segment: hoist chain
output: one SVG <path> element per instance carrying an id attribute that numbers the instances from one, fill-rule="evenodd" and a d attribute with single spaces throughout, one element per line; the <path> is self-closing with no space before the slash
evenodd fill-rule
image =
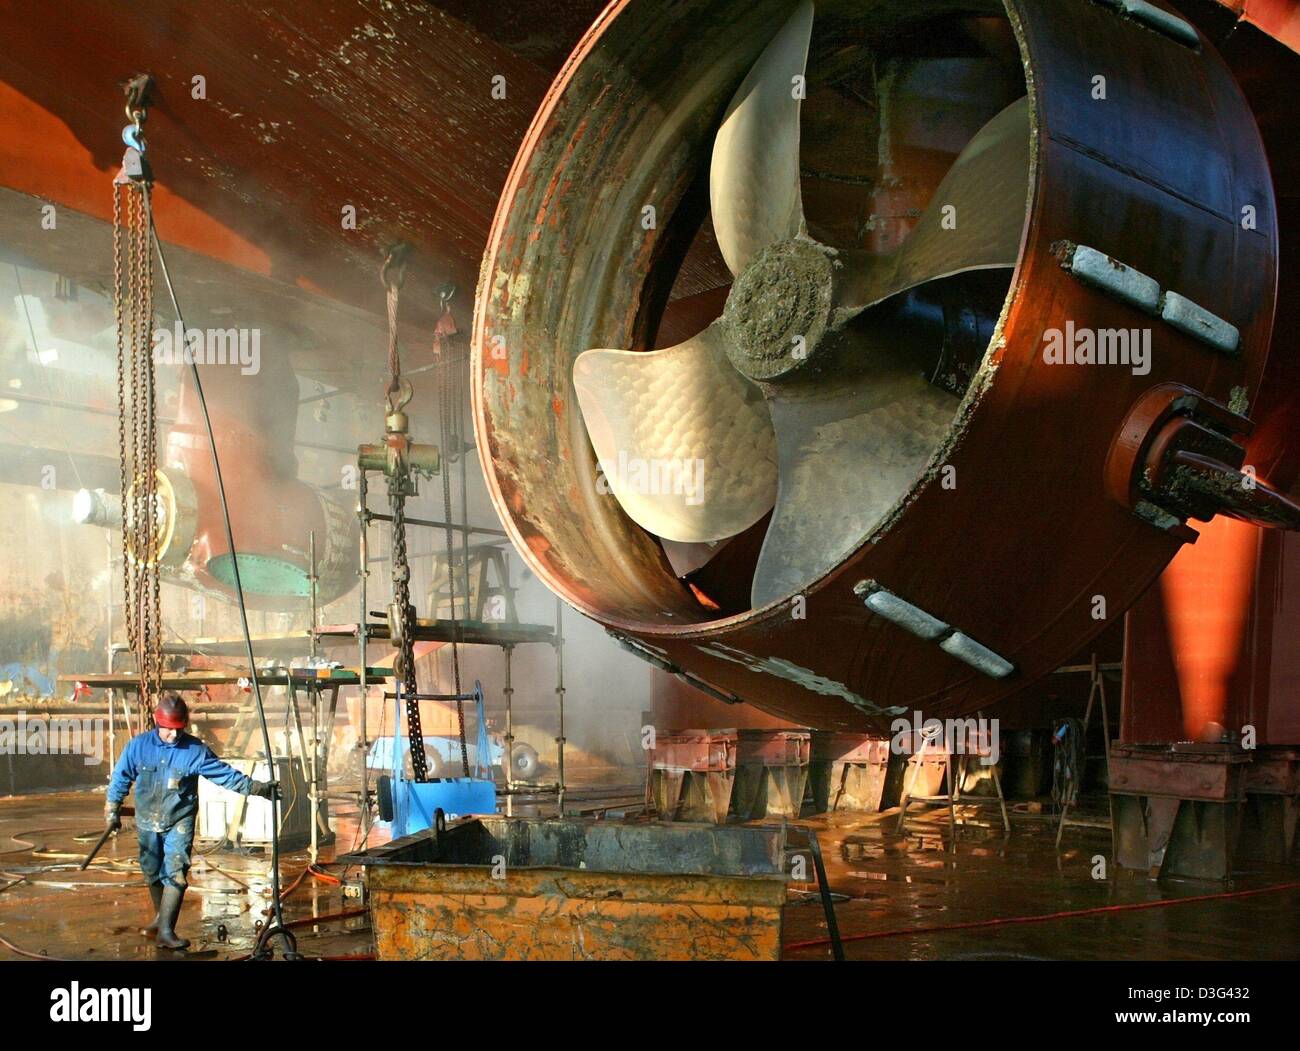
<path id="1" fill-rule="evenodd" d="M 160 694 L 162 669 L 159 552 L 161 533 L 159 514 L 155 369 L 152 355 L 153 291 L 153 259 L 147 204 L 150 182 L 117 177 L 113 189 L 114 310 L 117 334 L 117 367 L 119 476 L 122 492 L 122 553 L 127 639 L 136 661 L 142 712 L 151 712 Z"/>
<path id="2" fill-rule="evenodd" d="M 458 403 L 453 384 L 453 373 L 442 350 L 441 329 L 434 329 L 439 368 L 440 423 L 444 444 L 437 448 L 410 442 L 405 407 L 413 394 L 410 382 L 402 377 L 397 325 L 399 301 L 409 246 L 400 243 L 389 250 L 380 274 L 386 289 L 388 330 L 388 382 L 386 390 L 386 438 L 382 453 L 387 480 L 392 526 L 392 563 L 393 602 L 389 612 L 390 636 L 397 651 L 395 674 L 405 701 L 414 780 L 427 781 L 427 760 L 424 753 L 414 656 L 415 610 L 410 600 L 411 571 L 407 549 L 405 499 L 416 492 L 415 475 L 438 470 L 438 450 L 449 446 L 452 415 Z M 442 469 L 451 606 L 451 646 L 462 769 L 465 777 L 469 772 L 459 660 L 460 623 L 457 616 L 449 473 Z M 448 321 L 445 293 L 442 299 L 443 321 Z M 373 456 L 373 447 L 363 447 L 363 454 Z"/>
<path id="3" fill-rule="evenodd" d="M 405 702 L 413 775 L 417 782 L 427 781 L 427 762 L 424 749 L 414 652 L 415 611 L 410 599 L 410 569 L 406 541 L 405 500 L 410 487 L 410 472 L 404 466 L 387 477 L 391 520 L 393 604 L 390 610 L 390 635 L 396 630 L 398 643 L 394 670 Z M 401 397 L 402 380 L 399 355 L 397 322 L 400 290 L 405 278 L 405 267 L 409 246 L 401 243 L 390 249 L 380 272 L 386 290 L 388 333 L 388 359 L 389 381 L 386 396 L 388 414 L 398 413 L 410 397 Z"/>
<path id="4" fill-rule="evenodd" d="M 421 782 L 427 780 L 427 764 L 424 750 L 414 653 L 415 611 L 410 601 L 410 570 L 406 542 L 405 509 L 405 479 L 399 476 L 389 477 L 389 498 L 392 521 L 392 560 L 393 602 L 395 613 L 400 619 L 400 639 L 395 667 L 405 700 L 414 779 Z"/>
<path id="5" fill-rule="evenodd" d="M 129 535 L 126 527 L 127 503 L 131 480 L 128 476 L 127 419 L 128 413 L 125 376 L 128 365 L 127 344 L 123 306 L 125 299 L 122 260 L 123 248 L 122 189 L 115 185 L 113 192 L 113 297 L 117 343 L 117 381 L 119 470 L 123 520 L 122 541 L 122 559 L 125 600 L 123 604 L 128 644 L 135 653 L 136 641 L 135 566 L 129 555 Z"/>

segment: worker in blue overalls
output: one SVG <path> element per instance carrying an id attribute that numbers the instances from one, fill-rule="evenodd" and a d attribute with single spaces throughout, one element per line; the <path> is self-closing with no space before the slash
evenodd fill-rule
<path id="1" fill-rule="evenodd" d="M 139 844 L 139 863 L 149 889 L 155 913 L 155 921 L 141 931 L 146 937 L 155 937 L 158 945 L 170 949 L 184 949 L 190 942 L 177 936 L 174 928 L 186 891 L 197 808 L 197 780 L 201 776 L 238 793 L 272 799 L 275 785 L 253 780 L 219 759 L 208 746 L 183 731 L 190 721 L 187 706 L 179 696 L 171 693 L 163 697 L 153 715 L 156 728 L 131 739 L 116 764 L 107 792 L 106 825 L 110 832 L 121 828 L 120 807 L 126 795 L 135 784 L 135 819 Z"/>

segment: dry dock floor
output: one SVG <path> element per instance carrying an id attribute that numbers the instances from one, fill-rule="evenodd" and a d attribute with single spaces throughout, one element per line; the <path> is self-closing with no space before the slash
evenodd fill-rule
<path id="1" fill-rule="evenodd" d="M 1229 885 L 1152 879 L 1107 865 L 1105 878 L 1094 878 L 1098 860 L 1110 854 L 1109 834 L 1100 829 L 1070 828 L 1058 855 L 1052 818 L 1016 810 L 1012 835 L 971 823 L 951 843 L 945 811 L 915 812 L 905 836 L 893 834 L 896 814 L 839 813 L 791 823 L 818 830 L 847 958 L 880 960 L 1111 959 L 1170 960 L 1294 960 L 1300 957 L 1300 867 L 1247 865 Z M 223 851 L 196 856 L 180 931 L 194 943 L 183 955 L 158 949 L 136 932 L 148 918 L 147 896 L 140 880 L 130 822 L 85 873 L 76 867 L 100 834 L 103 791 L 0 798 L 0 940 L 0 959 L 17 959 L 24 953 L 66 959 L 239 959 L 249 954 L 270 902 L 267 856 Z M 308 871 L 305 850 L 283 858 L 284 911 L 306 956 L 360 958 L 372 951 L 367 918 L 333 880 L 341 875 L 332 846 L 322 851 L 322 877 Z M 825 920 L 815 882 L 793 883 L 784 918 L 785 959 L 830 959 Z M 339 854 L 353 846 L 357 827 L 355 807 L 340 801 L 333 806 Z"/>

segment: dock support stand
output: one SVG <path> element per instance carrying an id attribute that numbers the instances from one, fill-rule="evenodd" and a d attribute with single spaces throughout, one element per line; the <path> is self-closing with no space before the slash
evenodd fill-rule
<path id="1" fill-rule="evenodd" d="M 1112 754 L 1110 792 L 1114 809 L 1114 852 L 1120 866 L 1147 872 L 1151 877 L 1175 876 L 1222 881 L 1231 875 L 1245 801 L 1250 753 L 1231 743 L 1198 744 L 1190 742 L 1171 745 L 1116 744 Z"/>
<path id="2" fill-rule="evenodd" d="M 1098 663 L 1096 654 L 1092 654 L 1090 666 L 1091 686 L 1083 724 L 1083 750 L 1085 770 L 1080 772 L 1080 782 L 1086 770 L 1087 739 L 1095 704 L 1099 704 L 1103 730 L 1103 747 L 1110 814 L 1110 827 L 1114 827 L 1114 796 L 1109 792 L 1110 782 L 1110 743 L 1108 709 L 1103 672 Z M 1060 849 L 1063 833 L 1068 824 L 1088 825 L 1084 822 L 1068 822 L 1068 813 L 1072 803 L 1068 800 L 1063 803 L 1056 838 L 1056 849 Z M 1080 783 L 1075 791 L 1081 791 L 1082 787 Z"/>
<path id="3" fill-rule="evenodd" d="M 952 843 L 955 848 L 958 825 L 955 806 L 962 801 L 961 788 L 968 771 L 968 766 L 971 755 L 982 756 L 991 755 L 992 742 L 984 739 L 980 730 L 973 742 L 968 737 L 959 750 L 957 742 L 947 741 L 943 725 L 936 725 L 929 730 L 921 729 L 921 744 L 912 758 L 915 768 L 910 784 L 905 780 L 896 830 L 899 835 L 905 833 L 909 805 L 914 802 L 931 803 L 943 803 L 947 805 Z M 916 783 L 926 759 L 939 754 L 943 759 L 947 794 L 939 795 L 916 794 Z M 1010 836 L 1012 830 L 997 765 L 990 763 L 991 777 L 994 784 L 1004 835 Z M 994 801 L 987 797 L 967 797 L 966 804 L 985 805 Z M 983 712 L 976 712 L 977 725 L 984 726 Z"/>

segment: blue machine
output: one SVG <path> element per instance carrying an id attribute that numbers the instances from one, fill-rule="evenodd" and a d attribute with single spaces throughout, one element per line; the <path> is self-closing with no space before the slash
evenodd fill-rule
<path id="1" fill-rule="evenodd" d="M 399 838 L 433 827 L 439 810 L 448 818 L 471 814 L 491 814 L 496 812 L 496 785 L 491 773 L 491 756 L 481 684 L 476 680 L 473 694 L 455 695 L 416 695 L 421 699 L 474 701 L 477 719 L 477 745 L 470 753 L 474 758 L 472 765 L 477 777 L 437 778 L 422 782 L 410 781 L 404 770 L 407 735 L 400 734 L 403 697 L 401 683 L 396 683 L 394 733 L 387 751 L 391 758 L 391 775 L 379 778 L 380 819 L 391 823 L 393 838 Z"/>
<path id="2" fill-rule="evenodd" d="M 447 735 L 425 735 L 423 740 L 430 776 L 441 777 L 441 770 L 460 770 L 459 738 Z M 372 770 L 391 771 L 394 766 L 394 737 L 385 736 L 373 740 L 367 756 L 367 766 Z M 503 766 L 504 762 L 504 745 L 498 736 L 489 734 L 488 759 L 485 764 L 480 757 L 479 744 L 472 740 L 467 743 L 468 757 L 472 768 Z"/>

